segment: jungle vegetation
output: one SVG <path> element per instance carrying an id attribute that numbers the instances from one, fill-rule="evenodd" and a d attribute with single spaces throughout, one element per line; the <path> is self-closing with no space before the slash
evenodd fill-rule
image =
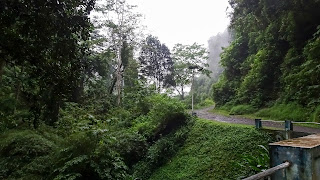
<path id="1" fill-rule="evenodd" d="M 283 111 L 284 112 L 296 110 L 301 111 L 300 117 L 291 117 L 292 120 L 303 121 L 319 121 L 320 83 L 319 77 L 320 73 L 319 63 L 320 57 L 320 22 L 318 10 L 320 9 L 320 2 L 316 0 L 308 1 L 283 1 L 263 0 L 259 1 L 249 0 L 229 0 L 232 11 L 230 14 L 231 22 L 230 27 L 233 39 L 229 47 L 225 48 L 221 55 L 221 64 L 224 70 L 217 83 L 212 86 L 212 95 L 216 105 L 229 110 L 236 106 L 250 106 L 250 110 L 257 111 L 258 109 L 269 108 L 262 113 L 272 114 Z M 248 109 L 244 107 L 239 108 Z"/>
<path id="2" fill-rule="evenodd" d="M 228 109 L 246 107 L 254 111 L 261 108 L 277 111 L 282 108 L 293 108 L 315 121 L 319 121 L 320 107 L 319 83 L 320 67 L 318 62 L 320 54 L 319 0 L 308 1 L 240 0 L 229 0 L 232 10 L 230 14 L 231 20 L 230 29 L 220 36 L 228 38 L 222 43 L 214 43 L 219 37 L 211 38 L 211 49 L 220 49 L 216 52 L 207 52 L 206 48 L 196 43 L 189 45 L 177 44 L 171 50 L 155 36 L 148 34 L 143 34 L 140 22 L 141 15 L 134 11 L 135 6 L 129 4 L 122 0 L 66 0 L 52 1 L 20 0 L 1 0 L 0 5 L 0 179 L 158 179 L 166 176 L 164 172 L 179 164 L 180 159 L 192 159 L 183 153 L 207 152 L 217 158 L 207 159 L 205 166 L 198 166 L 198 161 L 194 160 L 190 167 L 197 166 L 196 171 L 182 172 L 172 179 L 189 176 L 200 179 L 213 178 L 211 172 L 217 172 L 216 177 L 227 175 L 211 164 L 221 165 L 225 162 L 226 156 L 220 156 L 222 152 L 230 153 L 233 162 L 240 160 L 233 146 L 250 154 L 255 148 L 252 144 L 267 143 L 268 136 L 247 127 L 232 126 L 205 122 L 190 116 L 187 109 L 190 104 L 190 96 L 185 91 L 192 81 L 194 73 L 196 77 L 194 82 L 195 102 L 201 106 L 212 105 L 212 98 L 218 107 L 223 107 Z M 206 139 L 220 144 L 209 149 L 201 147 Z M 233 168 L 234 174 L 238 176 L 249 174 L 248 170 Z M 232 138 L 235 134 L 226 133 L 230 130 L 238 132 L 239 142 Z M 216 67 L 221 52 L 221 67 Z M 258 143 L 254 139 L 255 135 L 262 138 Z M 207 171 L 202 178 L 199 171 Z M 232 174 L 224 178 L 234 178 Z M 209 70 L 218 71 L 210 74 Z M 167 164 L 174 160 L 174 164 Z"/>

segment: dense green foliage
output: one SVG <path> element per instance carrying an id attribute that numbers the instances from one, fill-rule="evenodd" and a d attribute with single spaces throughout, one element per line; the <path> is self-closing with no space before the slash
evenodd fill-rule
<path id="1" fill-rule="evenodd" d="M 189 45 L 176 44 L 172 52 L 154 36 L 150 35 L 146 38 L 140 34 L 139 14 L 124 0 L 119 1 L 99 0 L 70 0 L 48 1 L 24 0 L 1 0 L 0 5 L 0 179 L 149 179 L 232 179 L 252 173 L 248 169 L 232 167 L 232 163 L 241 162 L 240 154 L 247 153 L 250 158 L 258 144 L 266 144 L 268 137 L 252 128 L 199 121 L 194 125 L 194 119 L 186 113 L 184 104 L 191 105 L 191 96 L 185 97 L 186 87 L 191 84 L 194 91 L 194 103 L 199 107 L 211 106 L 215 103 L 235 114 L 253 113 L 259 109 L 257 115 L 272 118 L 283 119 L 320 121 L 320 66 L 318 62 L 320 57 L 320 17 L 319 12 L 320 2 L 316 0 L 297 0 L 276 2 L 272 0 L 229 0 L 233 10 L 231 14 L 231 28 L 234 40 L 228 48 L 223 49 L 221 60 L 224 71 L 218 82 L 210 88 L 222 70 L 218 65 L 218 55 L 221 51 L 220 47 L 228 44 L 229 33 L 218 35 L 210 40 L 210 48 L 216 50 L 208 55 L 215 61 L 209 62 L 206 49 L 196 43 Z M 197 77 L 200 73 L 209 75 L 208 63 L 215 72 L 209 77 Z M 180 97 L 175 99 L 164 93 L 171 92 L 171 96 L 177 92 Z M 208 98 L 211 92 L 215 102 Z M 221 38 L 223 43 L 213 42 Z"/>
<path id="2" fill-rule="evenodd" d="M 223 52 L 224 48 L 228 46 L 232 38 L 230 33 L 227 29 L 223 33 L 219 33 L 216 35 L 211 37 L 208 41 L 208 57 L 207 62 L 208 66 L 207 69 L 209 70 L 207 75 L 201 74 L 198 78 L 196 75 L 194 82 L 193 89 L 194 87 L 194 103 L 195 103 L 197 107 L 202 107 L 206 106 L 210 104 L 213 105 L 213 103 L 211 103 L 207 104 L 208 100 L 211 101 L 212 97 L 212 84 L 216 83 L 223 70 L 220 63 L 221 57 L 220 59 L 220 54 Z M 190 97 L 186 97 L 186 101 L 189 101 Z"/>
<path id="3" fill-rule="evenodd" d="M 142 47 L 140 53 L 139 60 L 141 64 L 141 72 L 147 77 L 151 79 L 155 83 L 156 87 L 158 90 L 159 93 L 163 87 L 173 86 L 174 85 L 173 80 L 172 73 L 173 75 L 173 63 L 170 51 L 166 45 L 161 43 L 157 38 L 150 35 L 146 38 L 146 39 L 143 46 Z"/>
<path id="4" fill-rule="evenodd" d="M 25 119 L 32 120 L 35 127 L 39 125 L 40 119 L 50 125 L 57 121 L 59 108 L 64 100 L 74 101 L 78 100 L 79 89 L 81 81 L 81 74 L 84 73 L 88 65 L 85 60 L 88 53 L 86 41 L 89 37 L 90 28 L 91 24 L 88 17 L 89 12 L 93 9 L 94 1 L 90 0 L 74 1 L 76 0 L 67 0 L 62 4 L 57 1 L 52 2 L 42 1 L 17 1 L 5 0 L 0 2 L 0 43 L 0 97 L 1 111 L 0 118 L 6 121 L 13 116 L 15 120 L 17 116 L 24 121 Z M 17 114 L 17 110 L 22 110 L 20 115 Z M 26 111 L 31 112 L 26 116 Z"/>
<path id="5" fill-rule="evenodd" d="M 206 68 L 209 66 L 206 61 L 208 60 L 207 53 L 208 53 L 205 48 L 201 45 L 195 43 L 191 45 L 188 45 L 176 44 L 173 48 L 174 73 L 175 89 L 179 94 L 181 99 L 183 100 L 184 99 L 185 89 L 187 85 L 191 84 L 191 85 L 193 89 L 194 83 L 194 79 L 195 75 L 199 74 L 208 75 L 210 74 L 210 71 Z"/>
<path id="6" fill-rule="evenodd" d="M 244 154 L 242 157 L 243 161 L 237 164 L 236 165 L 236 166 L 241 167 L 250 168 L 252 172 L 255 172 L 255 174 L 262 172 L 270 168 L 270 162 L 269 151 L 265 146 L 261 145 L 259 145 L 260 149 L 256 150 L 259 151 L 254 154 L 256 155 L 250 154 Z"/>
<path id="7" fill-rule="evenodd" d="M 245 114 L 249 114 L 255 112 L 256 110 L 256 109 L 249 105 L 238 105 L 233 107 L 232 107 L 230 111 L 230 114 L 239 115 Z"/>
<path id="8" fill-rule="evenodd" d="M 320 81 L 319 61 L 320 57 L 319 52 L 320 43 L 319 32 L 320 16 L 318 12 L 320 8 L 320 2 L 316 0 L 308 1 L 284 1 L 278 2 L 270 0 L 254 1 L 247 0 L 243 1 L 237 0 L 230 0 L 231 7 L 233 8 L 231 15 L 231 23 L 230 27 L 234 33 L 234 39 L 230 46 L 224 50 L 221 56 L 221 63 L 225 70 L 217 83 L 213 87 L 213 97 L 217 105 L 221 106 L 226 104 L 231 105 L 244 104 L 251 105 L 256 108 L 269 107 L 276 103 L 294 103 L 309 108 L 312 112 L 319 104 L 320 97 L 319 94 Z"/>
<path id="9" fill-rule="evenodd" d="M 149 74 L 142 74 L 140 68 L 142 64 L 134 58 L 135 50 L 140 49 L 136 32 L 139 15 L 132 12 L 132 7 L 124 1 L 98 1 L 90 0 L 76 1 L 72 0 L 56 1 L 5 1 L 0 2 L 0 130 L 0 179 L 121 179 L 148 178 L 154 170 L 167 161 L 183 144 L 193 120 L 186 112 L 182 103 L 165 95 L 161 95 L 145 80 Z M 157 74 L 168 75 L 172 63 L 169 49 L 162 44 L 160 54 L 152 59 L 157 64 L 162 64 L 156 73 L 160 81 L 165 80 Z M 102 14 L 109 14 L 108 19 L 88 15 L 93 10 Z"/>
<path id="10" fill-rule="evenodd" d="M 183 144 L 188 132 L 189 125 L 192 124 L 191 118 L 186 115 L 184 111 L 184 106 L 179 102 L 168 97 L 159 95 L 145 97 L 139 108 L 144 111 L 137 111 L 137 108 L 131 109 L 114 109 L 112 114 L 93 114 L 89 107 L 85 107 L 75 104 L 69 104 L 63 111 L 64 116 L 58 121 L 58 127 L 54 128 L 43 125 L 36 130 L 31 130 L 20 127 L 19 129 L 9 130 L 1 134 L 0 149 L 0 179 L 10 178 L 15 179 L 22 178 L 43 179 L 124 179 L 136 176 L 146 178 L 159 166 L 167 161 L 178 149 Z M 135 111 L 135 117 L 130 115 Z M 141 109 L 141 107 L 148 107 L 148 109 Z"/>
<path id="11" fill-rule="evenodd" d="M 223 123 L 212 122 L 205 120 L 197 120 L 183 146 L 171 160 L 155 172 L 151 178 L 152 179 L 169 179 L 167 180 L 176 179 L 193 179 L 197 180 L 206 179 L 236 179 L 241 177 L 245 177 L 254 172 L 247 167 L 238 167 L 236 164 L 246 165 L 243 157 L 244 155 L 249 156 L 249 155 L 256 156 L 261 155 L 256 153 L 259 149 L 258 145 L 264 145 L 270 141 L 270 137 L 266 134 L 258 131 L 251 127 L 235 125 L 231 125 Z"/>

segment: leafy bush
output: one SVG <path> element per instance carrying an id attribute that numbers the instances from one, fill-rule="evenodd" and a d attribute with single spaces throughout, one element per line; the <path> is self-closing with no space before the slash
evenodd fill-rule
<path id="1" fill-rule="evenodd" d="M 266 145 L 271 139 L 268 134 L 257 130 L 252 127 L 241 125 L 236 125 L 209 121 L 200 119 L 195 122 L 188 135 L 183 145 L 175 155 L 165 164 L 153 173 L 150 179 L 154 180 L 173 179 L 181 180 L 185 179 L 196 180 L 219 179 L 237 179 L 238 177 L 247 175 L 250 171 L 250 169 L 246 167 L 241 167 L 239 168 L 232 165 L 237 162 L 242 162 L 241 154 L 252 154 L 253 152 L 257 152 L 259 143 L 260 144 Z"/>
<path id="2" fill-rule="evenodd" d="M 147 177 L 161 164 L 167 161 L 177 150 L 183 143 L 188 131 L 186 126 L 192 122 L 190 118 L 185 112 L 185 108 L 183 104 L 164 95 L 145 96 L 143 101 L 140 101 L 140 106 L 148 108 L 143 111 L 137 112 L 132 117 L 131 110 L 140 108 L 129 107 L 131 109 L 125 109 L 120 107 L 112 109 L 108 114 L 96 114 L 96 112 L 91 106 L 87 106 L 74 103 L 66 103 L 60 110 L 60 117 L 54 128 L 49 126 L 41 125 L 38 129 L 28 130 L 16 129 L 18 130 L 8 130 L 2 133 L 0 141 L 0 178 L 5 179 L 10 178 L 17 179 L 21 178 L 34 179 L 127 179 L 135 172 L 140 172 L 149 171 L 149 174 L 142 173 L 143 177 Z M 132 168 L 135 167 L 140 167 L 145 165 L 149 168 Z"/>
<path id="3" fill-rule="evenodd" d="M 316 107 L 314 111 L 312 113 L 310 117 L 310 121 L 313 122 L 320 122 L 320 106 L 319 106 L 317 107 Z"/>
<path id="4" fill-rule="evenodd" d="M 119 153 L 126 165 L 130 168 L 144 157 L 149 147 L 149 145 L 147 142 L 147 140 L 143 135 L 136 131 L 132 129 L 126 129 L 124 130 L 118 130 L 111 133 L 110 132 L 110 136 L 115 137 L 116 137 L 116 142 L 114 145 L 114 149 Z"/>
<path id="5" fill-rule="evenodd" d="M 234 165 L 236 168 L 241 168 L 246 169 L 250 168 L 250 171 L 246 173 L 246 175 L 241 178 L 243 178 L 246 176 L 250 176 L 264 171 L 268 169 L 270 166 L 270 162 L 269 151 L 266 147 L 262 145 L 258 145 L 259 148 L 257 152 L 253 152 L 250 154 L 246 153 L 242 155 L 243 162 L 238 162 L 238 163 Z"/>
<path id="6" fill-rule="evenodd" d="M 127 171 L 127 167 L 122 158 L 118 152 L 119 147 L 117 139 L 112 136 L 106 135 L 105 130 L 97 128 L 92 128 L 80 132 L 76 132 L 64 138 L 56 136 L 49 128 L 45 128 L 43 133 L 41 130 L 12 130 L 5 133 L 1 136 L 0 143 L 0 179 L 17 179 L 21 178 L 34 179 L 118 179 L 124 179 L 128 176 Z"/>
<path id="7" fill-rule="evenodd" d="M 177 153 L 179 149 L 184 143 L 187 137 L 187 135 L 189 131 L 189 127 L 185 126 L 186 127 L 181 128 L 175 132 L 171 133 L 168 135 L 162 138 L 157 141 L 149 148 L 145 158 L 134 166 L 134 177 L 136 178 L 143 179 L 147 179 L 151 176 L 153 172 L 167 162 Z"/>
<path id="8" fill-rule="evenodd" d="M 188 120 L 187 116 L 185 112 L 185 106 L 180 102 L 178 100 L 172 99 L 165 95 L 155 95 L 147 98 L 147 102 L 149 106 L 150 111 L 145 115 L 143 115 L 135 119 L 133 124 L 133 128 L 138 130 L 141 133 L 148 138 L 151 138 L 155 140 L 161 135 L 165 135 L 174 130 L 186 124 L 187 124 Z"/>
<path id="9" fill-rule="evenodd" d="M 145 115 L 138 117 L 134 122 L 133 130 L 137 131 L 147 139 L 149 146 L 143 159 L 134 166 L 134 176 L 141 179 L 148 179 L 150 176 L 158 167 L 166 162 L 175 154 L 186 138 L 189 128 L 192 124 L 192 120 L 190 116 L 185 113 L 183 104 L 177 100 L 170 98 L 164 95 L 155 95 L 147 98 L 147 103 L 149 103 L 149 107 L 150 111 Z"/>
<path id="10" fill-rule="evenodd" d="M 112 126 L 116 126 L 118 128 L 127 128 L 131 126 L 132 122 L 133 119 L 135 118 L 130 111 L 127 110 L 119 107 L 120 108 L 113 108 L 110 112 L 108 116 L 108 124 Z"/>
<path id="11" fill-rule="evenodd" d="M 37 132 L 30 130 L 13 130 L 1 135 L 0 141 L 0 179 L 12 178 L 15 179 L 24 177 L 29 176 L 38 176 L 44 174 L 48 167 L 47 167 L 45 162 L 50 154 L 58 148 L 56 144 L 52 141 L 46 138 Z"/>
<path id="12" fill-rule="evenodd" d="M 214 101 L 218 107 L 223 105 L 230 101 L 234 98 L 236 92 L 235 90 L 236 88 L 234 87 L 238 84 L 231 81 L 228 81 L 228 78 L 226 74 L 222 74 L 219 79 L 218 82 L 212 85 L 212 97 Z"/>
<path id="13" fill-rule="evenodd" d="M 113 147 L 113 144 L 116 143 L 116 139 L 112 137 L 108 136 L 100 137 L 93 131 L 91 132 L 83 132 L 74 134 L 69 137 L 65 142 L 67 146 L 59 150 L 54 156 L 54 161 L 53 163 L 54 169 L 52 174 L 49 175 L 50 179 L 125 179 L 127 176 L 127 167 L 120 156 Z"/>
<path id="14" fill-rule="evenodd" d="M 303 121 L 307 121 L 309 118 L 310 114 L 308 110 L 299 105 L 295 103 L 291 103 L 287 104 L 277 104 L 269 108 L 261 109 L 255 114 L 261 117 L 269 118 L 279 120 L 284 120 Z"/>
<path id="15" fill-rule="evenodd" d="M 206 98 L 206 99 L 198 104 L 197 105 L 196 107 L 199 108 L 203 107 L 207 107 L 211 106 L 215 104 L 213 100 L 208 98 Z"/>
<path id="16" fill-rule="evenodd" d="M 240 115 L 254 113 L 256 110 L 257 109 L 250 105 L 239 105 L 232 107 L 232 109 L 230 110 L 230 114 Z"/>

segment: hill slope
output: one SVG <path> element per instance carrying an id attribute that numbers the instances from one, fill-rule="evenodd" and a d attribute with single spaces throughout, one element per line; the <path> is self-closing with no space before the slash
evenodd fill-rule
<path id="1" fill-rule="evenodd" d="M 258 145 L 266 145 L 270 139 L 268 135 L 262 132 L 257 131 L 252 127 L 241 125 L 234 125 L 223 123 L 213 122 L 205 120 L 197 120 L 188 137 L 184 145 L 176 155 L 166 164 L 158 169 L 150 179 L 157 180 L 168 179 L 194 179 L 198 180 L 203 179 L 236 179 L 242 176 L 246 176 L 249 172 L 251 168 L 240 168 L 234 165 L 242 161 L 241 155 L 248 154 L 252 154 L 259 148 Z"/>

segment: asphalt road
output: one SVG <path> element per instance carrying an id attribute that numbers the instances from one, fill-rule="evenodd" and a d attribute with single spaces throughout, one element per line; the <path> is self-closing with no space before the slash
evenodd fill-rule
<path id="1" fill-rule="evenodd" d="M 238 116 L 234 116 L 230 115 L 231 116 L 225 116 L 218 114 L 216 114 L 208 111 L 214 108 L 214 106 L 213 106 L 208 108 L 197 110 L 195 110 L 196 113 L 199 118 L 207 119 L 209 120 L 223 122 L 236 124 L 240 124 L 251 125 L 255 126 L 255 122 L 254 119 L 244 118 Z M 320 127 L 319 129 L 315 128 L 300 126 L 299 126 L 295 124 L 293 126 L 293 131 L 299 132 L 314 133 L 320 133 Z M 280 123 L 281 122 L 262 122 L 262 127 L 271 127 L 275 128 L 284 129 L 284 122 Z"/>

